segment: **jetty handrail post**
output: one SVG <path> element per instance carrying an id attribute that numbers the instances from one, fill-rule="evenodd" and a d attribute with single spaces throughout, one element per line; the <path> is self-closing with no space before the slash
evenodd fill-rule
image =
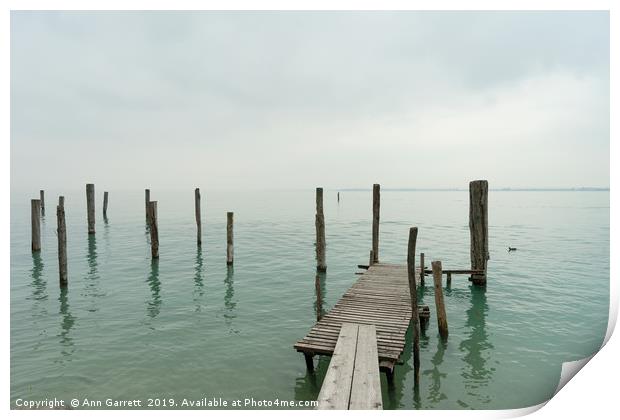
<path id="1" fill-rule="evenodd" d="M 33 252 L 41 250 L 41 235 L 40 231 L 41 203 L 40 199 L 32 199 L 31 202 L 31 248 Z"/>
<path id="2" fill-rule="evenodd" d="M 44 190 L 40 190 L 41 214 L 41 216 L 45 216 L 45 205 L 44 194 Z"/>
<path id="3" fill-rule="evenodd" d="M 421 286 L 424 286 L 425 280 L 425 274 L 426 276 L 425 269 L 425 255 L 424 253 L 420 253 L 420 282 Z"/>
<path id="4" fill-rule="evenodd" d="M 94 184 L 86 184 L 87 211 L 88 230 L 88 234 L 95 234 L 95 188 Z"/>
<path id="5" fill-rule="evenodd" d="M 470 248 L 471 270 L 484 270 L 484 274 L 472 274 L 470 280 L 477 285 L 485 285 L 487 278 L 486 274 L 487 268 L 487 262 L 489 258 L 488 245 L 488 181 L 484 180 L 470 181 L 469 188 L 469 197 L 470 201 L 469 212 L 470 244 Z"/>
<path id="6" fill-rule="evenodd" d="M 325 226 L 325 222 L 323 208 L 323 188 L 317 186 L 316 191 L 316 214 L 315 218 L 316 238 L 316 249 L 317 271 L 322 272 L 326 272 L 326 255 Z"/>
<path id="7" fill-rule="evenodd" d="M 321 320 L 323 310 L 322 309 L 322 295 L 320 282 L 320 278 L 319 274 L 316 274 L 315 279 L 315 287 L 317 303 L 316 302 L 317 318 L 317 322 Z"/>
<path id="8" fill-rule="evenodd" d="M 374 258 L 374 262 L 377 263 L 379 262 L 379 232 L 380 210 L 380 184 L 373 184 L 373 208 L 372 231 L 372 247 Z"/>
<path id="9" fill-rule="evenodd" d="M 201 205 L 200 201 L 201 199 L 200 190 L 199 188 L 195 188 L 195 215 L 197 227 L 197 245 L 200 246 L 202 241 L 201 238 Z"/>
<path id="10" fill-rule="evenodd" d="M 149 212 L 150 194 L 150 189 L 145 189 L 145 215 L 148 222 L 149 216 Z"/>
<path id="11" fill-rule="evenodd" d="M 150 201 L 148 208 L 148 217 L 149 227 L 151 242 L 151 251 L 152 259 L 159 259 L 159 243 L 158 234 L 157 211 L 157 201 Z"/>
<path id="12" fill-rule="evenodd" d="M 104 219 L 107 218 L 108 197 L 108 192 L 106 191 L 104 191 L 103 206 L 103 215 Z"/>
<path id="13" fill-rule="evenodd" d="M 233 212 L 227 212 L 227 257 L 226 262 L 228 266 L 233 265 L 234 259 L 233 233 Z"/>
<path id="14" fill-rule="evenodd" d="M 442 265 L 441 261 L 432 261 L 432 266 L 434 285 L 434 294 L 437 314 L 437 318 L 439 333 L 442 339 L 447 339 L 448 335 L 448 326 L 442 287 Z"/>
<path id="15" fill-rule="evenodd" d="M 59 274 L 59 283 L 61 288 L 68 286 L 67 261 L 66 227 L 64 204 L 64 196 L 59 196 L 59 203 L 57 207 L 57 228 L 58 250 Z"/>
<path id="16" fill-rule="evenodd" d="M 419 383 L 420 358 L 420 346 L 419 342 L 420 336 L 420 326 L 419 311 L 417 302 L 417 298 L 415 256 L 415 252 L 418 229 L 417 227 L 411 227 L 409 230 L 409 234 L 407 258 L 407 269 L 411 304 L 413 327 L 413 347 L 414 369 L 414 383 Z"/>

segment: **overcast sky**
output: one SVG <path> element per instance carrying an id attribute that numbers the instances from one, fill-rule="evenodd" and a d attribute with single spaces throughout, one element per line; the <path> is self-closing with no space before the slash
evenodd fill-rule
<path id="1" fill-rule="evenodd" d="M 544 187 L 609 186 L 609 14 L 604 12 L 87 12 L 11 12 L 11 184 L 14 189 L 82 188 L 87 181 L 103 184 L 108 188 L 259 188 L 368 187 L 377 181 L 385 188 L 467 187 L 469 179 L 488 178 L 491 187 Z"/>

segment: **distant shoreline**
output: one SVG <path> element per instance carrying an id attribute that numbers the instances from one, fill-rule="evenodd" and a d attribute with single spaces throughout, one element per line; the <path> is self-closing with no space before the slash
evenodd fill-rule
<path id="1" fill-rule="evenodd" d="M 572 188 L 489 188 L 489 191 L 522 192 L 530 191 L 531 192 L 585 192 L 610 192 L 610 187 L 603 188 L 595 187 L 574 187 Z M 461 191 L 465 192 L 469 189 L 459 188 L 382 188 L 382 191 L 430 191 L 428 192 L 437 191 Z M 338 189 L 338 191 L 371 191 L 371 188 L 345 188 L 343 189 Z"/>

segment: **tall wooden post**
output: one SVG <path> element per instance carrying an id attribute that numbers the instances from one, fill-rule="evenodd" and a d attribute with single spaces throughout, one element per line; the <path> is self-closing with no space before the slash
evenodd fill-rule
<path id="1" fill-rule="evenodd" d="M 108 198 L 108 192 L 106 191 L 104 192 L 103 205 L 103 214 L 104 220 L 107 216 Z"/>
<path id="2" fill-rule="evenodd" d="M 226 261 L 228 266 L 233 265 L 234 259 L 233 235 L 233 212 L 227 212 L 227 257 Z"/>
<path id="3" fill-rule="evenodd" d="M 201 199 L 200 192 L 199 188 L 195 188 L 195 215 L 197 227 L 197 245 L 200 246 L 202 241 L 201 240 L 201 205 L 200 201 Z"/>
<path id="4" fill-rule="evenodd" d="M 380 208 L 380 184 L 373 184 L 373 208 L 372 231 L 372 247 L 374 258 L 374 262 L 377 263 L 379 262 L 379 230 Z"/>
<path id="5" fill-rule="evenodd" d="M 437 315 L 438 327 L 440 336 L 444 339 L 447 339 L 448 335 L 448 329 L 447 318 L 445 309 L 443 292 L 442 287 L 442 266 L 441 261 L 433 261 L 432 264 L 434 287 L 434 292 Z"/>
<path id="6" fill-rule="evenodd" d="M 66 287 L 68 283 L 67 264 L 67 255 L 66 232 L 66 228 L 64 204 L 64 196 L 59 196 L 59 204 L 57 207 L 57 228 L 58 250 L 59 274 L 59 279 L 60 287 Z"/>
<path id="7" fill-rule="evenodd" d="M 41 244 L 40 221 L 41 203 L 40 199 L 31 199 L 31 247 L 32 251 L 41 251 Z"/>
<path id="8" fill-rule="evenodd" d="M 44 190 L 40 190 L 40 194 L 41 210 L 41 216 L 45 216 L 45 205 L 44 194 Z"/>
<path id="9" fill-rule="evenodd" d="M 485 180 L 470 181 L 469 188 L 470 203 L 469 212 L 470 244 L 471 270 L 484 270 L 484 274 L 472 274 L 470 280 L 477 285 L 486 285 L 486 278 L 487 262 L 489 258 L 488 245 L 488 182 Z"/>
<path id="10" fill-rule="evenodd" d="M 337 201 L 339 204 L 340 200 L 340 192 L 337 192 Z"/>
<path id="11" fill-rule="evenodd" d="M 150 194 L 150 189 L 145 189 L 145 213 L 147 221 L 148 221 L 149 217 L 149 212 Z"/>
<path id="12" fill-rule="evenodd" d="M 317 322 L 321 320 L 322 314 L 322 295 L 320 281 L 320 276 L 317 274 L 315 278 L 315 287 L 317 303 L 316 302 L 317 318 Z"/>
<path id="13" fill-rule="evenodd" d="M 87 209 L 88 231 L 89 234 L 95 234 L 95 193 L 94 184 L 87 184 L 86 187 Z"/>
<path id="14" fill-rule="evenodd" d="M 316 249 L 317 271 L 322 272 L 326 272 L 326 258 L 325 223 L 323 209 L 323 188 L 316 188 L 316 214 L 315 218 L 316 238 Z"/>
<path id="15" fill-rule="evenodd" d="M 159 243 L 158 234 L 157 211 L 157 201 L 150 201 L 148 208 L 148 214 L 149 228 L 151 240 L 151 247 L 152 259 L 159 259 Z"/>
<path id="16" fill-rule="evenodd" d="M 419 380 L 420 359 L 419 355 L 420 349 L 419 339 L 420 335 L 420 323 L 418 306 L 417 301 L 416 275 L 415 258 L 415 252 L 418 229 L 416 226 L 409 229 L 409 236 L 407 258 L 407 267 L 411 304 L 413 327 L 413 346 L 414 368 L 414 381 L 416 384 Z"/>
<path id="17" fill-rule="evenodd" d="M 420 268 L 421 266 L 420 275 L 420 282 L 421 286 L 424 286 L 426 272 L 425 274 L 425 255 L 424 253 L 420 253 Z"/>
<path id="18" fill-rule="evenodd" d="M 374 263 L 374 253 L 372 249 L 371 249 L 369 253 L 369 269 Z"/>

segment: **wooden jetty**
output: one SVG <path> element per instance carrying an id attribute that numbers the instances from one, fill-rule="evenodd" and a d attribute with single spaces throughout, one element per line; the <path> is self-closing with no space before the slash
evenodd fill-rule
<path id="1" fill-rule="evenodd" d="M 314 355 L 333 355 L 343 322 L 375 326 L 379 365 L 380 369 L 386 373 L 388 380 L 392 380 L 394 368 L 404 350 L 405 342 L 405 335 L 410 323 L 412 314 L 408 280 L 407 265 L 377 263 L 368 268 L 330 311 L 323 315 L 304 338 L 295 343 L 294 348 L 305 355 L 307 367 L 311 372 L 314 368 L 312 359 Z M 419 312 L 425 318 L 430 315 L 428 308 L 421 307 Z"/>
<path id="2" fill-rule="evenodd" d="M 378 364 L 376 330 L 374 325 L 343 323 L 339 335 L 321 390 L 317 399 L 317 409 L 338 409 L 342 410 L 371 409 L 382 409 L 382 399 Z"/>

